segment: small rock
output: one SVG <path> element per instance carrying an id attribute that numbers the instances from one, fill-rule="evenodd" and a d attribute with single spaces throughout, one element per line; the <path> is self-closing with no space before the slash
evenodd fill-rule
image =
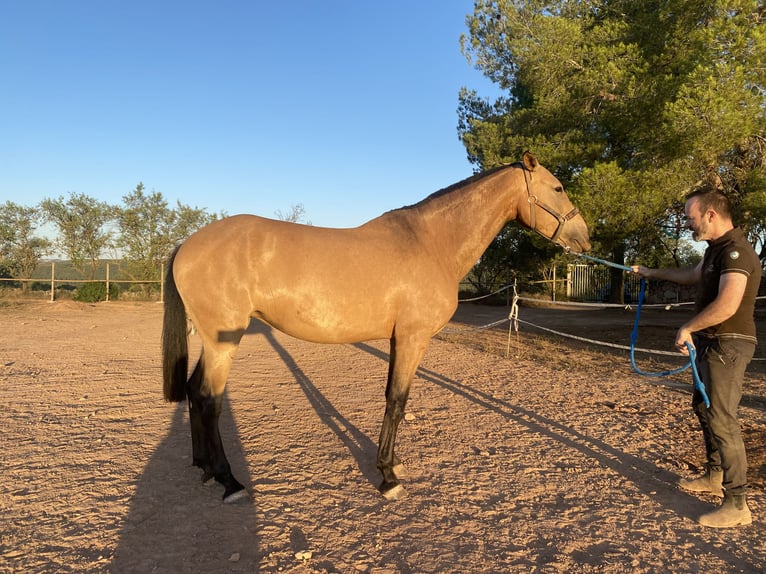
<path id="1" fill-rule="evenodd" d="M 235 552 L 235 553 L 232 554 L 229 559 L 229 562 L 238 562 L 240 559 L 240 553 Z"/>
<path id="2" fill-rule="evenodd" d="M 295 558 L 298 560 L 306 561 L 311 559 L 313 555 L 313 554 L 310 550 L 307 550 L 303 551 L 299 551 L 295 553 Z"/>
<path id="3" fill-rule="evenodd" d="M 404 416 L 404 420 L 407 422 L 411 422 L 415 420 L 416 418 L 414 414 L 407 412 Z"/>

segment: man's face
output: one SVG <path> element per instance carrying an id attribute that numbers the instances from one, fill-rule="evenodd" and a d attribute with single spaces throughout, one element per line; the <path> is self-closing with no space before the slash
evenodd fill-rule
<path id="1" fill-rule="evenodd" d="M 692 231 L 692 236 L 695 241 L 701 241 L 709 239 L 708 233 L 710 220 L 709 212 L 702 211 L 698 197 L 693 197 L 687 201 L 685 205 L 686 223 L 686 227 Z"/>

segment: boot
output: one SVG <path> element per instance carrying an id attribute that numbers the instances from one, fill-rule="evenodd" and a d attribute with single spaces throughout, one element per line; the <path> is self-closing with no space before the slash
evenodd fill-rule
<path id="1" fill-rule="evenodd" d="M 699 518 L 698 522 L 704 526 L 719 528 L 726 528 L 744 525 L 748 525 L 752 523 L 752 516 L 746 502 L 746 496 L 743 494 L 731 494 L 727 492 L 724 497 L 723 505 L 711 512 L 704 514 Z"/>
<path id="2" fill-rule="evenodd" d="M 723 470 L 713 470 L 708 467 L 705 474 L 695 479 L 685 479 L 683 478 L 678 481 L 678 486 L 685 490 L 698 493 L 708 493 L 720 497 L 724 497 L 724 492 L 722 487 L 723 477 Z"/>

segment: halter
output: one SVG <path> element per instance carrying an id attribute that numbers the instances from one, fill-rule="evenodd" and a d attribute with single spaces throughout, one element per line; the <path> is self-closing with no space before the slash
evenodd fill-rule
<path id="1" fill-rule="evenodd" d="M 570 247 L 558 241 L 560 235 L 565 224 L 576 216 L 580 211 L 575 207 L 565 215 L 561 215 L 559 212 L 540 201 L 538 197 L 531 192 L 530 186 L 531 176 L 527 175 L 527 168 L 522 165 L 522 169 L 524 176 L 528 196 L 527 200 L 530 206 L 530 229 L 554 243 L 558 244 L 568 252 Z M 539 230 L 536 225 L 536 205 L 550 214 L 558 221 L 558 225 L 552 236 L 548 237 Z"/>

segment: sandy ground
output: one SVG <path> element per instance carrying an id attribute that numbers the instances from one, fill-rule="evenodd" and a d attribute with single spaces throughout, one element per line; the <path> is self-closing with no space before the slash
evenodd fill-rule
<path id="1" fill-rule="evenodd" d="M 0 305 L 0 479 L 0 572 L 207 572 L 371 573 L 632 572 L 766 572 L 766 379 L 763 366 L 752 370 L 740 415 L 749 453 L 753 526 L 730 530 L 704 529 L 693 520 L 717 499 L 687 495 L 673 486 L 678 477 L 694 475 L 703 462 L 701 438 L 691 411 L 688 374 L 659 380 L 635 376 L 623 351 L 601 353 L 536 334 L 525 325 L 509 342 L 505 324 L 486 332 L 468 328 L 504 316 L 503 308 L 464 307 L 447 333 L 434 339 L 415 381 L 397 449 L 408 470 L 407 497 L 389 504 L 376 491 L 375 449 L 382 416 L 388 346 L 383 342 L 328 346 L 305 343 L 259 326 L 244 338 L 228 386 L 222 432 L 233 469 L 252 497 L 236 505 L 222 505 L 220 485 L 204 486 L 192 465 L 188 419 L 183 405 L 165 404 L 161 395 L 159 348 L 162 305 L 113 302 L 91 305 L 61 302 Z M 520 317 L 563 330 L 581 328 L 586 335 L 627 338 L 633 316 L 628 313 L 523 311 Z M 677 317 L 648 317 L 644 346 L 662 349 Z M 599 327 L 599 317 L 609 317 L 611 326 Z"/>

